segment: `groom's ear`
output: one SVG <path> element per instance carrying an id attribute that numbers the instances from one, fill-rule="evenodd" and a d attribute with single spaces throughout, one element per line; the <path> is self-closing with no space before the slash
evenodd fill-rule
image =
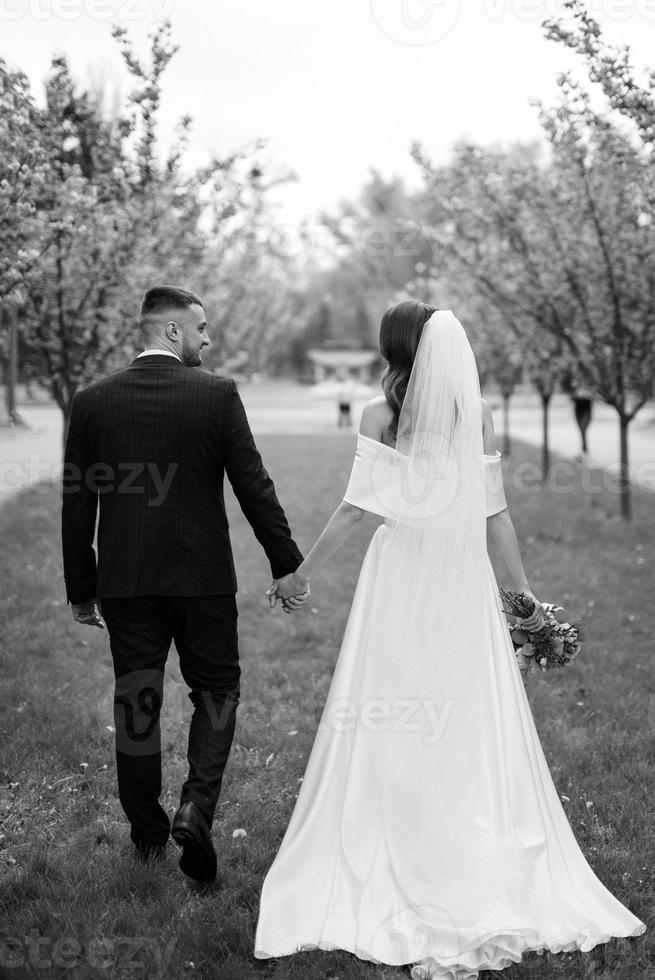
<path id="1" fill-rule="evenodd" d="M 179 326 L 177 321 L 172 320 L 167 322 L 166 327 L 166 334 L 169 339 L 173 340 L 177 340 L 179 336 Z"/>

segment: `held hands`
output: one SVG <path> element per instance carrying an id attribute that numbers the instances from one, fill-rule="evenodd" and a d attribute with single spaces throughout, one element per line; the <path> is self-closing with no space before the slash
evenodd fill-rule
<path id="1" fill-rule="evenodd" d="M 78 604 L 72 604 L 72 612 L 74 620 L 78 623 L 85 625 L 94 626 L 104 630 L 104 625 L 100 617 L 100 614 L 96 604 L 96 600 L 90 600 L 86 602 Z"/>
<path id="2" fill-rule="evenodd" d="M 284 612 L 289 613 L 302 607 L 311 596 L 310 583 L 295 571 L 278 580 L 274 580 L 266 593 L 268 597 L 270 607 L 274 608 L 279 598 L 281 601 Z"/>

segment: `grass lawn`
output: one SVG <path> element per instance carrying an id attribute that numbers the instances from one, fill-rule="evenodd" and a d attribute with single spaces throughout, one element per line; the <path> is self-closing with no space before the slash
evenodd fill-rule
<path id="1" fill-rule="evenodd" d="M 66 606 L 60 562 L 58 488 L 44 483 L 9 501 L 0 512 L 0 726 L 0 977 L 217 977 L 221 980 L 343 980 L 407 977 L 407 971 L 365 963 L 348 954 L 308 952 L 274 961 L 254 961 L 252 951 L 260 887 L 288 821 L 330 680 L 364 551 L 378 519 L 366 517 L 340 554 L 316 581 L 310 609 L 291 616 L 269 610 L 263 592 L 270 582 L 266 558 L 232 499 L 230 517 L 239 584 L 242 691 L 236 734 L 214 826 L 221 880 L 209 887 L 192 887 L 177 868 L 178 850 L 171 840 L 166 863 L 145 867 L 133 861 L 129 829 L 117 799 L 112 724 L 113 675 L 106 633 L 75 625 Z M 504 971 L 507 978 L 557 977 L 566 980 L 595 975 L 610 980 L 655 977 L 653 928 L 653 792 L 655 685 L 651 615 L 655 590 L 655 497 L 635 491 L 633 524 L 626 527 L 618 517 L 618 499 L 612 493 L 519 494 L 506 476 L 507 493 L 533 590 L 545 600 L 564 602 L 570 614 L 587 622 L 587 642 L 579 661 L 564 671 L 529 679 L 529 695 L 548 761 L 574 832 L 593 869 L 610 890 L 650 927 L 642 938 L 607 944 L 605 963 L 577 956 L 540 958 Z M 352 462 L 354 436 L 266 436 L 257 440 L 301 548 L 306 552 L 343 494 Z M 186 769 L 186 739 L 191 708 L 173 648 L 169 659 L 162 722 L 165 807 L 173 814 Z M 538 456 L 517 442 L 507 468 Z M 239 827 L 248 835 L 232 838 Z"/>

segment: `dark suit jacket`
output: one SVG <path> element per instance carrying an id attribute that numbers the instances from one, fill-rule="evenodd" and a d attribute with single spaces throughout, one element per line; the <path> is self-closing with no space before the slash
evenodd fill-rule
<path id="1" fill-rule="evenodd" d="M 228 477 L 241 507 L 269 560 L 274 579 L 295 570 L 304 558 L 292 538 L 284 512 L 258 452 L 234 380 L 187 367 L 171 356 L 155 354 L 136 359 L 128 368 L 89 385 L 75 394 L 67 439 L 63 479 L 62 534 L 64 574 L 68 601 L 76 604 L 94 598 L 146 595 L 191 596 L 236 593 L 237 585 L 223 496 L 224 472 Z M 99 509 L 97 569 L 93 544 L 98 503 Z"/>

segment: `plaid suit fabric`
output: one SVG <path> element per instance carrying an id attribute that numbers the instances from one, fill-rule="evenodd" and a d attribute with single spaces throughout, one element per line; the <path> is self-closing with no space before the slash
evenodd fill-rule
<path id="1" fill-rule="evenodd" d="M 62 536 L 64 575 L 68 602 L 79 603 L 92 598 L 161 595 L 191 596 L 236 593 L 237 585 L 223 494 L 224 474 L 228 476 L 242 510 L 267 556 L 275 579 L 296 569 L 303 557 L 292 538 L 284 512 L 257 448 L 234 380 L 187 367 L 173 357 L 153 354 L 135 360 L 129 367 L 79 390 L 74 399 L 66 447 L 62 492 Z M 97 568 L 93 543 L 98 506 Z"/>

